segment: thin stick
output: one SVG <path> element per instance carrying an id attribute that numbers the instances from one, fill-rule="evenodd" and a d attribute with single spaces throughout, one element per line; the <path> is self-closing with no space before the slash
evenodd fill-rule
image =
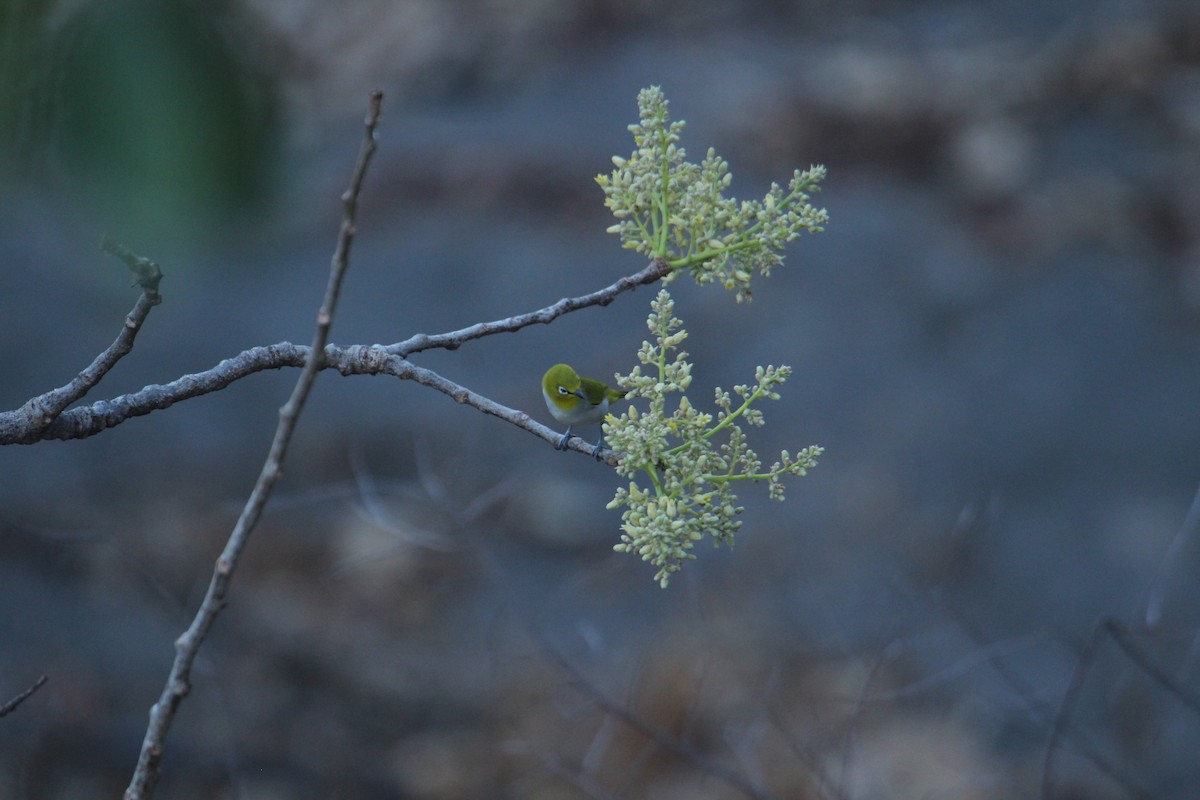
<path id="1" fill-rule="evenodd" d="M 527 413 L 503 405 L 445 378 L 432 370 L 419 367 L 397 356 L 383 355 L 383 351 L 376 349 L 373 353 L 381 357 L 379 371 L 407 380 L 412 380 L 424 386 L 440 391 L 461 404 L 469 405 L 486 414 L 498 417 L 531 433 L 556 446 L 561 438 L 561 434 L 529 417 Z M 568 442 L 565 449 L 574 450 L 589 455 L 614 467 L 619 463 L 618 455 L 610 449 L 600 449 L 576 437 Z"/>
<path id="2" fill-rule="evenodd" d="M 899 654 L 904 642 L 895 638 L 879 650 L 873 659 L 868 673 L 859 693 L 844 737 L 838 781 L 839 790 L 852 795 L 850 784 L 850 771 L 853 761 L 860 725 L 868 707 L 870 689 L 886 663 L 894 660 Z"/>
<path id="3" fill-rule="evenodd" d="M 163 275 L 155 262 L 138 256 L 106 236 L 101 243 L 101 249 L 123 261 L 135 273 L 135 283 L 142 288 L 142 293 L 125 319 L 122 329 L 113 343 L 96 357 L 91 364 L 67 384 L 31 399 L 15 411 L 0 414 L 0 442 L 28 444 L 41 440 L 45 432 L 60 416 L 66 408 L 86 395 L 116 364 L 119 360 L 132 351 L 135 340 L 152 308 L 163 301 L 157 289 Z"/>
<path id="4" fill-rule="evenodd" d="M 1109 633 L 1118 646 L 1138 667 L 1163 688 L 1174 695 L 1190 710 L 1195 714 L 1200 715 L 1200 696 L 1192 692 L 1171 675 L 1168 669 L 1136 643 L 1132 634 L 1126 626 L 1115 618 L 1109 618 L 1104 623 L 1104 630 Z"/>
<path id="5" fill-rule="evenodd" d="M 1144 613 L 1144 626 L 1151 630 L 1156 629 L 1162 620 L 1167 584 L 1170 570 L 1180 563 L 1182 553 L 1186 544 L 1200 533 L 1200 489 L 1199 487 L 1183 522 L 1170 543 L 1151 582 Z"/>
<path id="6" fill-rule="evenodd" d="M 1018 670 L 1009 666 L 1003 658 L 995 658 L 987 662 L 993 671 L 1013 690 L 1016 696 L 1025 700 L 1027 710 L 1032 717 L 1052 728 L 1048 750 L 1053 746 L 1062 746 L 1055 741 L 1060 739 L 1131 796 L 1143 800 L 1150 800 L 1152 793 L 1139 784 L 1136 778 L 1119 765 L 1111 761 L 1086 731 L 1070 723 L 1069 716 L 1064 710 L 1074 703 L 1074 698 L 1070 698 L 1070 703 L 1060 701 L 1058 712 L 1053 717 L 1039 699 L 1039 691 L 1023 677 Z M 941 609 L 950 616 L 967 636 L 979 647 L 984 647 L 984 637 L 967 618 L 947 605 Z M 1082 677 L 1077 674 L 1072 674 L 1071 684 L 1082 681 Z M 1046 766 L 1044 763 L 1043 782 L 1048 783 Z M 1083 659 L 1081 654 L 1075 670 Z M 1068 692 L 1078 692 L 1068 687 Z"/>
<path id="7" fill-rule="evenodd" d="M 48 679 L 46 675 L 42 675 L 28 688 L 0 707 L 0 719 L 13 711 L 22 703 L 36 692 L 40 687 L 46 683 Z"/>
<path id="8" fill-rule="evenodd" d="M 1069 683 L 1061 699 L 1058 710 L 1054 717 L 1047 742 L 1042 771 L 1041 796 L 1044 800 L 1050 800 L 1053 796 L 1053 767 L 1059 741 L 1067 727 L 1085 680 L 1087 674 L 1096 660 L 1103 638 L 1103 628 L 1097 625 L 1079 655 Z"/>
<path id="9" fill-rule="evenodd" d="M 538 310 L 494 321 L 478 323 L 455 331 L 434 335 L 418 334 L 404 341 L 385 347 L 386 352 L 404 357 L 431 348 L 455 349 L 467 341 L 498 333 L 513 332 L 535 324 L 549 324 L 562 315 L 595 305 L 606 306 L 619 294 L 662 279 L 672 270 L 664 259 L 659 258 L 652 261 L 641 271 L 622 278 L 607 287 L 588 294 L 572 298 L 564 298 L 553 304 Z"/>
<path id="10" fill-rule="evenodd" d="M 190 626 L 176 641 L 176 657 L 160 699 L 151 707 L 149 723 L 135 771 L 125 795 L 126 800 L 140 800 L 151 796 L 159 776 L 158 766 L 162 758 L 165 739 L 180 703 L 190 690 L 190 673 L 202 643 L 225 604 L 234 570 L 274 486 L 282 476 L 282 464 L 298 419 L 324 358 L 325 348 L 342 281 L 348 267 L 350 247 L 353 241 L 358 198 L 369 161 L 376 148 L 375 132 L 379 117 L 382 93 L 376 89 L 371 95 L 362 144 L 349 187 L 343 195 L 343 218 L 324 299 L 317 314 L 315 335 L 305 366 L 287 403 L 281 408 L 275 437 L 255 486 L 216 564 L 207 593 Z"/>
<path id="11" fill-rule="evenodd" d="M 565 672 L 571 677 L 573 683 L 598 708 L 621 721 L 658 745 L 689 761 L 714 778 L 756 800 L 770 800 L 771 795 L 750 783 L 746 778 L 700 751 L 688 743 L 653 725 L 623 705 L 611 699 L 596 685 L 590 681 L 560 653 L 538 637 L 543 652 Z"/>

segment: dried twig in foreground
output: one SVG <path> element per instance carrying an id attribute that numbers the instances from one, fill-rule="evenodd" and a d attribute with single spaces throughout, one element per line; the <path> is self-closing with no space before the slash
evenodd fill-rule
<path id="1" fill-rule="evenodd" d="M 377 89 L 371 96 L 364 137 L 349 187 L 343 196 L 344 213 L 324 299 L 317 314 L 316 329 L 306 363 L 290 398 L 280 411 L 280 418 L 271 448 L 255 486 L 216 564 L 207 593 L 189 628 L 176 641 L 176 657 L 160 699 L 151 707 L 149 723 L 135 771 L 125 795 L 126 800 L 140 800 L 151 796 L 158 778 L 158 765 L 162 756 L 165 739 L 179 705 L 190 690 L 190 672 L 204 639 L 224 605 L 234 569 L 273 488 L 282 475 L 282 464 L 299 416 L 318 373 L 323 366 L 325 347 L 354 235 L 358 198 L 367 167 L 376 147 L 375 134 L 383 95 Z"/>

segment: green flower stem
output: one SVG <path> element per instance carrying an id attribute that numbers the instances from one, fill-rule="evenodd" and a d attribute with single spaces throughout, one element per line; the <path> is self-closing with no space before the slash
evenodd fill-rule
<path id="1" fill-rule="evenodd" d="M 702 264 L 725 254 L 733 253 L 759 246 L 759 242 L 752 240 L 745 240 L 732 243 L 719 249 L 715 248 L 708 248 L 668 261 L 668 265 L 673 269 L 689 268 L 698 264 Z M 713 238 L 712 234 L 704 237 L 691 236 L 692 247 L 694 248 L 696 240 L 700 238 Z"/>
<path id="2" fill-rule="evenodd" d="M 702 434 L 702 438 L 709 439 L 732 424 L 758 399 L 765 393 L 767 386 L 760 386 L 735 410 L 728 415 L 717 425 Z M 686 442 L 666 451 L 666 455 L 676 455 L 686 447 Z"/>
<path id="3" fill-rule="evenodd" d="M 708 439 L 729 426 L 749 408 L 766 390 L 767 386 L 759 386 L 736 410 L 729 414 L 719 423 L 703 435 L 703 438 Z"/>
<path id="4" fill-rule="evenodd" d="M 664 156 L 660 170 L 660 188 L 655 198 L 656 214 L 654 221 L 655 239 L 654 254 L 659 257 L 665 256 L 668 251 L 670 224 L 670 199 L 669 195 L 670 167 L 669 159 L 665 158 L 670 141 L 670 136 L 667 130 L 659 131 L 659 140 L 661 151 Z"/>
<path id="5" fill-rule="evenodd" d="M 794 200 L 800 195 L 810 190 L 816 190 L 819 188 L 816 181 L 810 179 L 803 184 L 796 187 L 796 190 L 792 191 L 785 197 L 778 201 L 778 205 L 785 209 L 792 205 Z M 748 235 L 756 233 L 763 225 L 763 220 L 758 220 L 745 230 Z"/>
<path id="6" fill-rule="evenodd" d="M 643 466 L 642 471 L 646 473 L 649 477 L 655 490 L 656 495 L 661 497 L 664 493 L 662 485 L 655 470 Z"/>
<path id="7" fill-rule="evenodd" d="M 704 474 L 700 479 L 716 483 L 720 483 L 747 480 L 755 481 L 766 480 L 776 476 L 785 475 L 787 471 L 747 474 L 732 474 L 732 467 L 731 472 L 724 475 Z"/>
<path id="8" fill-rule="evenodd" d="M 654 239 L 654 234 L 647 230 L 646 224 L 642 216 L 643 215 L 634 215 L 638 229 L 641 233 L 643 239 L 648 241 Z M 654 223 L 654 217 L 652 212 L 650 212 L 645 216 L 650 218 L 651 222 Z M 657 227 L 655 223 L 655 229 Z"/>

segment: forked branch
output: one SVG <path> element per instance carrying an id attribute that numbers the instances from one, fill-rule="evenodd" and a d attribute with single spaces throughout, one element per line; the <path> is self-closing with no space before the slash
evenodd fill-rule
<path id="1" fill-rule="evenodd" d="M 47 437 L 46 433 L 58 420 L 66 408 L 86 395 L 119 361 L 132 350 L 134 342 L 152 308 L 162 302 L 158 287 L 162 274 L 157 264 L 150 260 L 136 256 L 123 246 L 106 237 L 102 240 L 101 248 L 126 263 L 135 274 L 135 283 L 142 288 L 142 293 L 125 319 L 122 329 L 114 342 L 96 357 L 92 363 L 67 384 L 31 399 L 15 411 L 0 413 L 0 444 L 31 444 Z"/>
<path id="2" fill-rule="evenodd" d="M 24 410 L 0 414 L 0 444 L 29 444 L 46 439 L 66 440 L 90 437 L 133 418 L 168 408 L 178 402 L 218 391 L 241 379 L 259 372 L 287 367 L 303 367 L 309 360 L 311 351 L 308 346 L 282 342 L 249 349 L 202 372 L 186 375 L 163 385 L 149 385 L 138 391 L 58 413 L 45 426 L 35 427 Z M 467 341 L 498 333 L 512 332 L 537 324 L 548 324 L 564 314 L 593 306 L 606 306 L 622 293 L 658 281 L 670 271 L 664 261 L 654 261 L 642 269 L 592 293 L 564 299 L 543 308 L 506 318 L 476 324 L 454 331 L 434 335 L 419 334 L 396 344 L 378 347 L 324 345 L 324 356 L 319 360 L 321 369 L 336 369 L 344 375 L 378 374 L 384 372 L 407 378 L 404 369 L 384 369 L 379 357 L 386 355 L 403 361 L 408 355 L 433 348 L 455 349 Z M 542 431 L 519 422 L 520 413 L 509 409 L 511 413 L 496 415 L 539 435 Z M 418 381 L 445 390 L 432 382 Z"/>

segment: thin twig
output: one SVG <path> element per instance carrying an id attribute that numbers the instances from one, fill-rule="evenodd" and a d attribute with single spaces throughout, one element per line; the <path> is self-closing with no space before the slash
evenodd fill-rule
<path id="1" fill-rule="evenodd" d="M 1102 626 L 1125 654 L 1145 673 L 1167 691 L 1174 695 L 1189 709 L 1195 714 L 1200 715 L 1200 697 L 1186 688 L 1170 674 L 1168 670 L 1136 643 L 1133 636 L 1126 626 L 1115 618 L 1108 618 Z"/>
<path id="2" fill-rule="evenodd" d="M 1042 779 L 1042 798 L 1052 798 L 1052 787 L 1051 783 L 1053 760 L 1058 740 L 1066 726 L 1068 718 L 1078 698 L 1086 673 L 1095 661 L 1101 644 L 1106 636 L 1110 637 L 1132 662 L 1147 675 L 1165 689 L 1176 696 L 1188 709 L 1200 715 L 1200 698 L 1185 688 L 1169 674 L 1168 670 L 1136 643 L 1132 634 L 1126 626 L 1115 618 L 1110 617 L 1103 620 L 1094 627 L 1088 641 L 1080 655 L 1070 683 L 1062 699 L 1047 746 Z"/>
<path id="3" fill-rule="evenodd" d="M 1044 800 L 1052 800 L 1053 761 L 1058 748 L 1058 742 L 1067 726 L 1084 683 L 1086 675 L 1095 661 L 1103 638 L 1103 628 L 1097 624 L 1078 658 L 1070 681 L 1061 699 L 1058 710 L 1054 718 L 1047 742 L 1042 771 L 1041 795 Z"/>
<path id="4" fill-rule="evenodd" d="M 769 800 L 772 796 L 752 784 L 743 776 L 699 751 L 688 743 L 653 725 L 621 704 L 611 699 L 597 686 L 589 680 L 569 661 L 545 641 L 539 641 L 546 655 L 571 677 L 577 688 L 584 693 L 595 706 L 631 727 L 656 744 L 691 762 L 705 772 L 729 786 L 756 800 Z"/>
<path id="5" fill-rule="evenodd" d="M 1059 731 L 1050 738 L 1059 737 L 1079 755 L 1085 759 L 1131 796 L 1143 800 L 1149 800 L 1153 794 L 1140 784 L 1135 777 L 1110 760 L 1087 732 L 1070 724 L 1069 720 L 1064 718 Z M 990 667 L 1014 692 L 1019 697 L 1025 700 L 1028 712 L 1040 722 L 1055 728 L 1060 725 L 1057 718 L 1052 716 L 1038 699 L 1038 690 L 1002 658 L 994 658 L 987 662 Z M 972 623 L 964 616 L 947 605 L 941 609 L 950 616 L 967 636 L 979 647 L 985 647 L 985 639 Z M 1064 704 L 1060 702 L 1060 715 Z"/>
<path id="6" fill-rule="evenodd" d="M 562 761 L 549 754 L 539 750 L 535 755 L 546 768 L 584 793 L 595 800 L 617 800 L 618 796 L 607 791 L 589 775 L 581 770 L 576 770 L 569 767 Z"/>
<path id="7" fill-rule="evenodd" d="M 839 791 L 853 795 L 850 786 L 850 769 L 853 762 L 859 729 L 867 709 L 870 690 L 885 665 L 897 658 L 903 645 L 902 640 L 897 638 L 889 642 L 877 652 L 859 693 L 844 736 L 838 780 Z"/>
<path id="8" fill-rule="evenodd" d="M 557 445 L 562 435 L 534 420 L 526 413 L 503 405 L 445 378 L 434 371 L 419 367 L 400 357 L 383 355 L 383 351 L 376 349 L 375 353 L 381 356 L 379 363 L 379 371 L 400 378 L 413 381 L 446 394 L 460 404 L 469 405 L 486 414 L 498 417 L 539 437 L 548 442 Z M 598 460 L 615 467 L 619 460 L 618 455 L 609 449 L 600 450 L 579 438 L 575 437 L 568 441 L 565 449 L 573 450 L 593 456 Z"/>
<path id="9" fill-rule="evenodd" d="M 934 691 L 938 688 L 980 667 L 991 664 L 1000 659 L 1011 657 L 1038 644 L 1052 640 L 1046 631 L 1038 631 L 1027 635 L 979 646 L 961 659 L 938 671 L 893 690 L 875 692 L 869 700 L 870 704 L 890 703 L 912 699 Z"/>
<path id="10" fill-rule="evenodd" d="M 1144 624 L 1149 629 L 1155 629 L 1162 620 L 1168 576 L 1171 568 L 1180 563 L 1182 551 L 1187 543 L 1196 537 L 1200 529 L 1200 488 L 1198 488 L 1183 522 L 1170 543 L 1151 582 L 1144 613 Z"/>
<path id="11" fill-rule="evenodd" d="M 383 94 L 377 90 L 371 94 L 363 140 L 349 187 L 343 196 L 343 219 L 323 301 L 317 313 L 315 334 L 308 359 L 290 397 L 279 413 L 279 422 L 269 453 L 253 490 L 216 564 L 207 593 L 190 626 L 176 641 L 176 657 L 162 694 L 150 711 L 150 720 L 134 774 L 125 795 L 126 800 L 140 800 L 151 796 L 158 778 L 165 740 L 179 705 L 190 690 L 190 673 L 202 643 L 225 603 L 234 570 L 272 490 L 282 475 L 282 464 L 299 416 L 322 364 L 325 348 L 342 281 L 349 264 L 349 253 L 355 232 L 357 203 L 368 164 L 376 148 L 375 134 Z"/>
<path id="12" fill-rule="evenodd" d="M 13 711 L 22 703 L 36 692 L 40 687 L 46 683 L 48 679 L 46 675 L 42 675 L 32 685 L 0 707 L 0 719 Z"/>
<path id="13" fill-rule="evenodd" d="M 142 288 L 142 293 L 125 319 L 122 329 L 113 343 L 96 357 L 91 364 L 67 384 L 31 399 L 15 411 L 0 413 L 0 442 L 28 444 L 41 440 L 46 432 L 59 418 L 66 408 L 83 397 L 126 355 L 131 352 L 136 338 L 152 308 L 162 302 L 158 287 L 163 274 L 156 263 L 138 256 L 106 236 L 101 242 L 101 249 L 122 260 L 135 274 L 135 284 Z"/>
<path id="14" fill-rule="evenodd" d="M 459 330 L 435 335 L 419 334 L 385 348 L 391 354 L 406 357 L 414 353 L 433 348 L 456 349 L 467 341 L 498 333 L 513 332 L 535 324 L 549 324 L 562 315 L 595 305 L 606 306 L 619 294 L 660 280 L 671 271 L 665 259 L 654 260 L 641 271 L 620 279 L 609 286 L 592 293 L 572 298 L 564 298 L 549 306 L 538 310 L 494 321 L 478 323 Z"/>
<path id="15" fill-rule="evenodd" d="M 844 789 L 837 785 L 827 774 L 827 768 L 812 746 L 800 743 L 793 734 L 789 724 L 775 699 L 779 683 L 780 669 L 777 664 L 772 670 L 763 693 L 763 703 L 769 720 L 774 728 L 782 737 L 790 750 L 812 775 L 817 785 L 815 789 L 821 797 L 831 796 L 836 800 L 850 800 Z"/>
<path id="16" fill-rule="evenodd" d="M 586 676 L 550 642 L 544 632 L 528 616 L 518 616 L 523 628 L 542 653 L 570 677 L 572 683 L 585 697 L 588 703 L 607 715 L 642 734 L 647 740 L 647 748 L 659 746 L 692 763 L 705 773 L 756 800 L 772 800 L 773 796 L 765 790 L 758 788 L 732 768 L 719 762 L 682 739 L 648 722 L 625 705 L 614 700 Z M 505 572 L 485 549 L 482 553 L 485 570 L 499 591 L 503 605 L 511 609 L 519 608 L 516 589 Z M 629 792 L 617 792 L 621 797 Z"/>

